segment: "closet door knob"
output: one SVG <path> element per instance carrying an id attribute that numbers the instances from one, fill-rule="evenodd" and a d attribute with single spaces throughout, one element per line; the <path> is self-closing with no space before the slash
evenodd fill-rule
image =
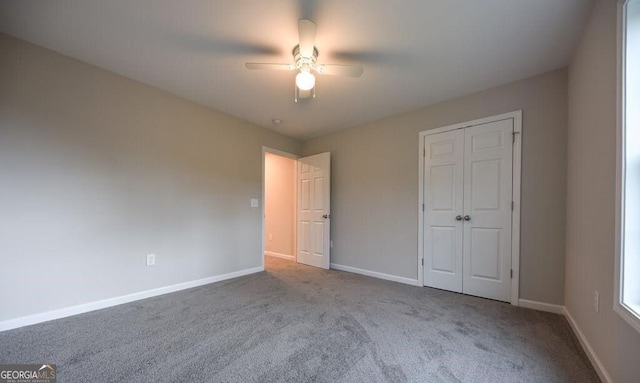
<path id="1" fill-rule="evenodd" d="M 464 218 L 460 215 L 458 215 L 454 218 L 458 221 L 460 221 Z"/>
<path id="2" fill-rule="evenodd" d="M 469 215 L 465 215 L 464 218 L 465 221 L 470 221 L 470 219 L 471 219 Z"/>

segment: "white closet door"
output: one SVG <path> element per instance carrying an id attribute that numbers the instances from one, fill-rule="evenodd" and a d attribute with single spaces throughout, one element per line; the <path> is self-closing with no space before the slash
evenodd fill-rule
<path id="1" fill-rule="evenodd" d="M 510 301 L 511 281 L 512 169 L 512 150 L 513 119 L 508 119 L 470 127 L 464 130 L 464 171 L 463 278 L 463 293 L 504 301 Z"/>
<path id="2" fill-rule="evenodd" d="M 425 149 L 424 186 L 425 193 L 424 236 L 424 254 L 423 279 L 424 285 L 459 292 L 463 291 L 462 264 L 463 240 L 462 234 L 463 194 L 463 168 L 464 130 L 456 130 L 449 132 L 426 136 L 424 144 Z"/>

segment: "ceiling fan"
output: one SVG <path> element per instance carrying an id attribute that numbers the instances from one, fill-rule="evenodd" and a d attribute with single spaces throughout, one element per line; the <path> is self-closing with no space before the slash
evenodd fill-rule
<path id="1" fill-rule="evenodd" d="M 313 72 L 320 74 L 356 77 L 360 77 L 363 73 L 363 67 L 360 65 L 339 65 L 317 64 L 318 51 L 315 47 L 316 24 L 306 18 L 298 20 L 299 44 L 294 47 L 292 52 L 294 60 L 294 64 L 264 63 L 252 63 L 248 62 L 244 65 L 249 69 L 254 70 L 298 70 L 295 81 L 294 98 L 295 102 L 302 98 L 315 97 L 315 77 Z"/>

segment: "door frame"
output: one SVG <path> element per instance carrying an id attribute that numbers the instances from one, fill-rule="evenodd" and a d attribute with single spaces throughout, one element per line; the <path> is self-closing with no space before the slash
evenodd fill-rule
<path id="1" fill-rule="evenodd" d="M 261 213 L 261 266 L 264 271 L 265 264 L 265 251 L 266 247 L 265 240 L 265 224 L 266 202 L 265 195 L 266 197 L 266 153 L 274 154 L 283 157 L 290 158 L 296 161 L 294 168 L 293 182 L 294 204 L 294 210 L 293 251 L 294 260 L 297 264 L 297 237 L 298 233 L 297 226 L 297 173 L 298 163 L 297 161 L 300 156 L 266 146 L 262 146 L 262 183 L 261 198 L 262 202 Z"/>
<path id="2" fill-rule="evenodd" d="M 509 119 L 513 120 L 514 135 L 512 164 L 513 168 L 512 186 L 514 207 L 512 211 L 512 255 L 511 265 L 513 272 L 513 276 L 511 280 L 511 292 L 510 303 L 515 306 L 519 305 L 520 248 L 520 234 L 521 166 L 522 144 L 522 109 L 511 112 L 497 115 L 423 131 L 419 132 L 419 197 L 417 209 L 418 213 L 418 252 L 417 256 L 418 286 L 424 286 L 423 265 L 424 243 L 424 213 L 423 209 L 424 203 L 424 155 L 425 151 L 424 142 L 425 136 L 431 135 L 493 122 Z"/>

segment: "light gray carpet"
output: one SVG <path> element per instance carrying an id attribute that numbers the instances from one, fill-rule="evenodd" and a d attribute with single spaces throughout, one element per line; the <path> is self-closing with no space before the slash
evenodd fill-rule
<path id="1" fill-rule="evenodd" d="M 433 289 L 413 287 L 338 271 L 326 271 L 267 257 L 267 272 L 252 275 L 72 317 L 0 333 L 0 363 L 57 363 L 59 382 L 473 382 L 599 382 L 597 377 L 563 316 L 512 307 L 507 304 Z"/>

